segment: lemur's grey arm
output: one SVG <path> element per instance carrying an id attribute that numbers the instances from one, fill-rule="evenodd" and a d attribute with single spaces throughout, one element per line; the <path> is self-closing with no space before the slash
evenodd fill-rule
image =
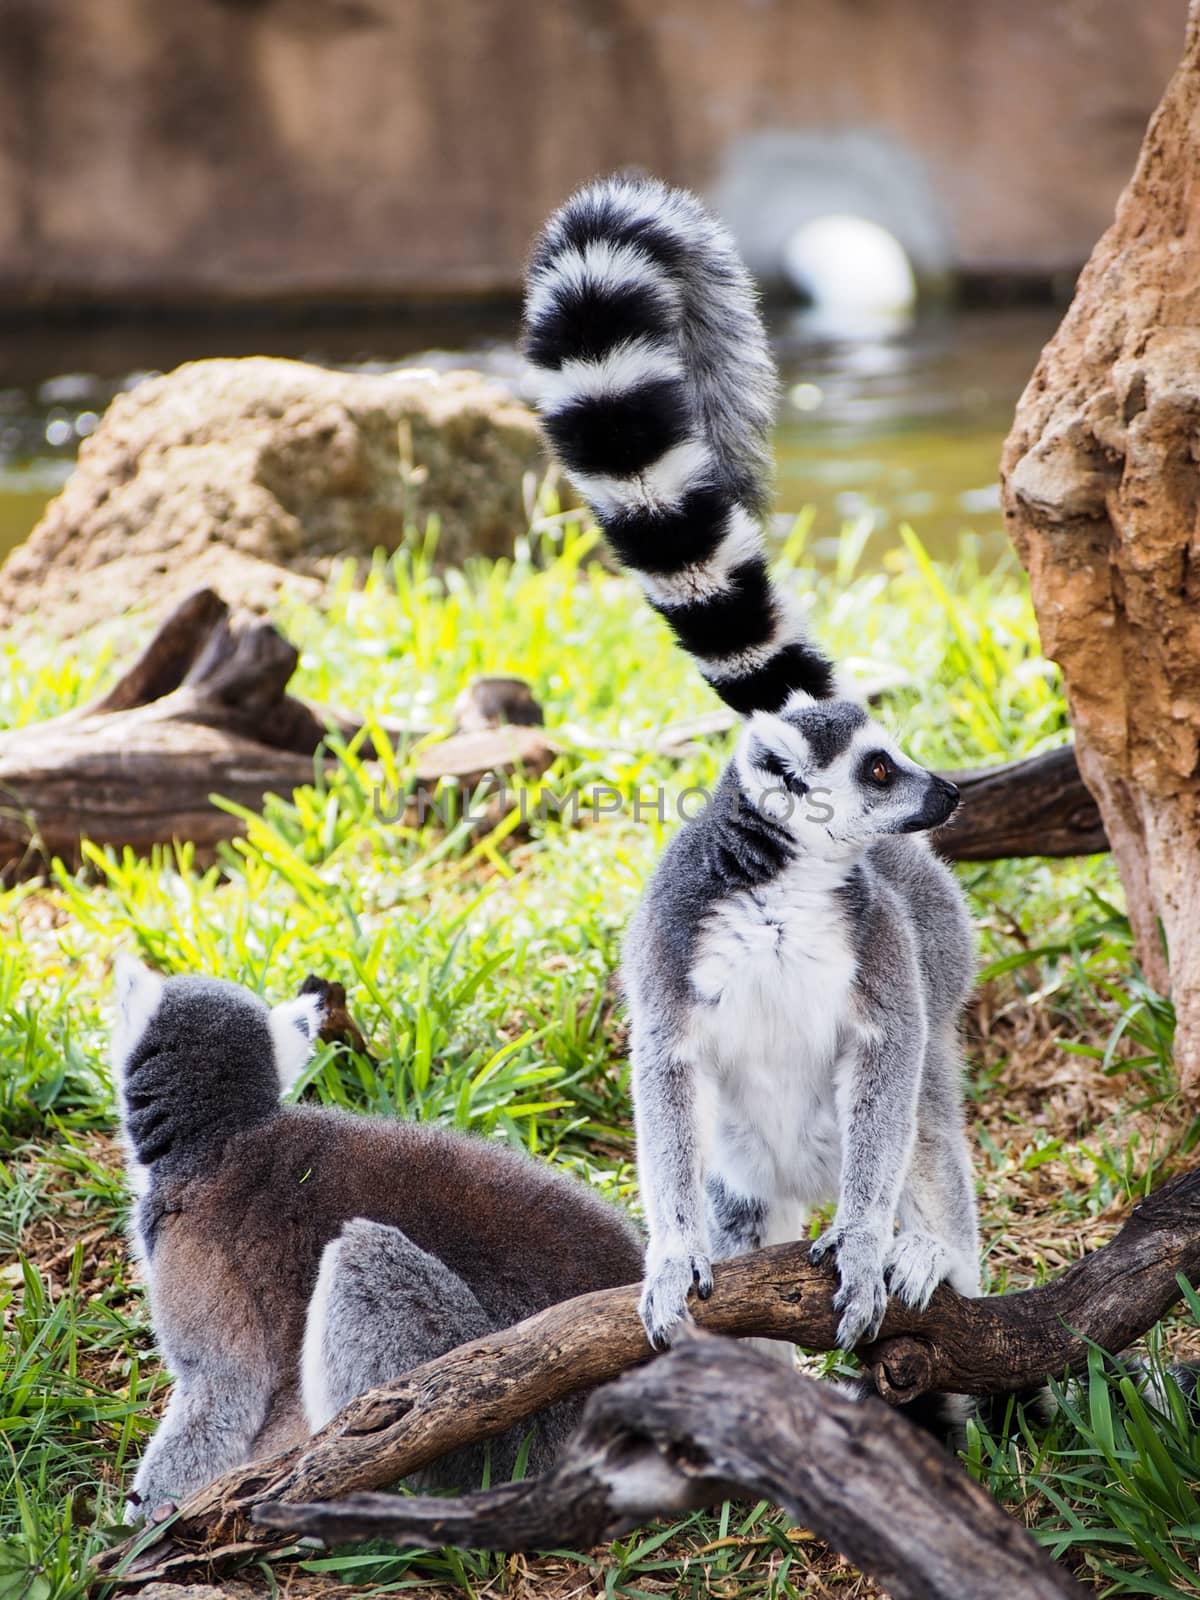
<path id="1" fill-rule="evenodd" d="M 280 1374 L 273 1358 L 271 1336 L 262 1323 L 252 1291 L 218 1247 L 209 1253 L 177 1226 L 163 1226 L 147 1263 L 154 1327 L 174 1386 L 165 1414 L 141 1462 L 133 1483 L 135 1512 L 148 1513 L 163 1502 L 179 1502 L 227 1469 L 248 1459 L 279 1385 Z"/>
<path id="2" fill-rule="evenodd" d="M 712 1289 L 711 1261 L 705 1214 L 698 1074 L 675 1039 L 635 1023 L 632 1052 L 635 1122 L 640 1186 L 649 1232 L 640 1314 L 651 1342 L 662 1349 L 669 1341 L 672 1328 L 686 1315 L 686 1298 L 693 1285 L 703 1299 Z"/>
<path id="3" fill-rule="evenodd" d="M 903 1179 L 913 1147 L 926 1029 L 915 955 L 908 940 L 894 936 L 880 940 L 860 969 L 856 987 L 856 1024 L 838 1067 L 837 1104 L 842 1143 L 842 1164 L 839 1198 L 833 1223 L 813 1244 L 810 1258 L 817 1263 L 832 1249 L 841 1281 L 834 1306 L 842 1312 L 837 1340 L 847 1350 L 877 1332 L 888 1302 L 885 1275 Z"/>
<path id="4" fill-rule="evenodd" d="M 177 1379 L 164 1414 L 139 1466 L 126 1516 L 131 1522 L 166 1502 L 179 1502 L 220 1475 L 223 1471 L 248 1459 L 250 1449 L 265 1421 L 275 1381 L 265 1362 L 245 1365 L 217 1363 L 187 1372 Z"/>

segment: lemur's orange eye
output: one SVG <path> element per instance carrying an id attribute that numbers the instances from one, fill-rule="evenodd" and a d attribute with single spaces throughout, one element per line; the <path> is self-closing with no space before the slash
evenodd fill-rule
<path id="1" fill-rule="evenodd" d="M 870 773 L 872 780 L 879 785 L 885 785 L 889 783 L 892 776 L 892 768 L 883 756 L 879 756 L 872 762 Z"/>

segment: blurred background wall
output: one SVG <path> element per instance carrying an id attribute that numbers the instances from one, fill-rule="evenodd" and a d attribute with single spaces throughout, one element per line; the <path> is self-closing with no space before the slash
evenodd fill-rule
<path id="1" fill-rule="evenodd" d="M 256 354 L 292 357 L 348 372 L 470 366 L 522 394 L 515 294 L 531 235 L 574 185 L 597 173 L 632 164 L 700 189 L 731 224 L 755 272 L 804 292 L 771 297 L 768 321 L 784 387 L 775 436 L 777 509 L 785 520 L 805 511 L 818 559 L 842 560 L 844 527 L 858 528 L 867 561 L 883 561 L 908 522 L 935 553 L 1006 559 L 996 464 L 1015 401 L 1134 165 L 1144 127 L 1181 55 L 1187 0 L 0 0 L 0 558 L 27 539 L 117 396 L 188 360 Z"/>
<path id="2" fill-rule="evenodd" d="M 629 162 L 702 189 L 726 212 L 759 274 L 776 277 L 788 235 L 807 218 L 837 208 L 879 220 L 905 245 L 919 273 L 988 281 L 1048 278 L 1077 269 L 1108 222 L 1150 114 L 1181 51 L 1185 0 L 487 0 L 0 0 L 0 304 L 264 302 L 512 292 L 532 231 L 575 182 Z"/>

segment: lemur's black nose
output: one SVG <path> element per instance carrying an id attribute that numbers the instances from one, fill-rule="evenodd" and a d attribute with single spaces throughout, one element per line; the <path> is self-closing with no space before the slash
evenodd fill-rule
<path id="1" fill-rule="evenodd" d="M 960 791 L 954 783 L 946 779 L 934 776 L 928 809 L 933 814 L 931 820 L 933 826 L 940 826 L 951 817 L 958 805 L 960 797 Z"/>

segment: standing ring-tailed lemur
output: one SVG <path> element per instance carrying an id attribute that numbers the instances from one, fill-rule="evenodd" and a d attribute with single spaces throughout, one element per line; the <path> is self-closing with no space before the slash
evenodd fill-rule
<path id="1" fill-rule="evenodd" d="M 979 1293 L 979 1251 L 972 1175 L 963 1125 L 957 1024 L 973 975 L 973 933 L 955 880 L 917 835 L 946 821 L 958 801 L 955 786 L 915 765 L 857 705 L 836 697 L 833 671 L 767 573 L 762 531 L 775 376 L 751 284 L 729 236 L 692 196 L 653 181 L 612 179 L 582 189 L 549 220 L 528 265 L 524 332 L 547 439 L 615 550 L 717 693 L 744 718 L 733 759 L 703 815 L 683 825 L 666 850 L 624 941 L 623 973 L 630 1008 L 638 1166 L 650 1236 L 640 1309 L 653 1342 L 667 1343 L 691 1290 L 711 1293 L 711 1260 L 803 1236 L 808 1208 L 836 1200 L 832 1224 L 811 1247 L 814 1261 L 831 1254 L 838 1271 L 839 1342 L 847 1348 L 876 1334 L 890 1293 L 920 1307 L 944 1278 L 967 1296 Z"/>
<path id="2" fill-rule="evenodd" d="M 638 1281 L 642 1243 L 628 1221 L 580 1184 L 497 1144 L 430 1127 L 281 1102 L 281 1095 L 302 1071 L 322 1021 L 324 985 L 270 1011 L 257 996 L 231 983 L 191 977 L 165 980 L 127 959 L 119 964 L 113 1054 L 134 1205 L 131 1237 L 148 1279 L 153 1326 L 174 1384 L 165 1413 L 136 1474 L 130 1512 L 181 1499 L 230 1467 L 307 1438 L 356 1395 L 453 1348 L 579 1293 Z M 529 1453 L 533 1471 L 549 1463 L 577 1416 L 580 1402 L 567 1401 L 540 1414 Z M 457 1453 L 421 1475 L 434 1485 L 477 1483 L 484 1459 L 482 1448 Z M 510 1476 L 524 1427 L 491 1442 L 492 1472 Z"/>

